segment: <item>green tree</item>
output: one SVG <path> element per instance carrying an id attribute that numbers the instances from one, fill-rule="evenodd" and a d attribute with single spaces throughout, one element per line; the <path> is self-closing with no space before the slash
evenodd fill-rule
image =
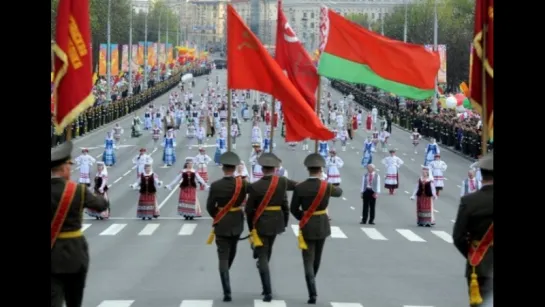
<path id="1" fill-rule="evenodd" d="M 444 0 L 439 2 L 438 7 L 438 44 L 445 44 L 447 47 L 447 88 L 454 89 L 463 81 L 467 81 L 469 74 L 469 47 L 473 37 L 474 7 L 474 0 Z M 408 21 L 407 34 L 407 42 L 417 44 L 433 44 L 434 10 L 434 0 L 421 0 L 408 5 L 407 17 Z M 394 8 L 393 12 L 386 17 L 384 21 L 384 31 L 386 36 L 399 40 L 403 40 L 403 33 L 405 14 L 405 9 L 403 5 Z"/>
<path id="2" fill-rule="evenodd" d="M 359 25 L 367 29 L 371 29 L 373 31 L 380 31 L 380 23 L 375 21 L 372 21 L 368 14 L 355 14 L 354 13 L 346 15 L 346 18 Z"/>

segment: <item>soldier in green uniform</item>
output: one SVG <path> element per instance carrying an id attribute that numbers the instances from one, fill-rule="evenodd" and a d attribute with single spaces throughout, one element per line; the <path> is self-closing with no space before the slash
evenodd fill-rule
<path id="1" fill-rule="evenodd" d="M 207 243 L 211 244 L 215 237 L 219 262 L 219 267 L 220 275 L 224 296 L 223 301 L 228 302 L 232 301 L 230 283 L 229 270 L 236 256 L 237 245 L 243 230 L 244 218 L 241 206 L 246 197 L 246 193 L 247 183 L 239 177 L 235 178 L 234 175 L 236 168 L 240 163 L 240 158 L 234 152 L 226 152 L 220 157 L 220 161 L 224 177 L 214 182 L 210 185 L 209 193 L 206 207 L 208 212 L 213 219 L 213 229 Z"/>
<path id="2" fill-rule="evenodd" d="M 82 306 L 85 283 L 89 264 L 88 246 L 81 230 L 83 212 L 83 208 L 89 208 L 100 212 L 105 210 L 110 206 L 104 198 L 95 195 L 84 185 L 70 181 L 71 167 L 71 153 L 74 146 L 70 140 L 51 150 L 51 214 L 52 218 L 51 227 L 51 307 L 58 307 L 78 307 Z"/>
<path id="3" fill-rule="evenodd" d="M 247 191 L 249 195 L 245 210 L 247 218 L 248 227 L 251 232 L 251 237 L 254 248 L 254 258 L 257 258 L 257 264 L 263 289 L 262 293 L 264 302 L 271 302 L 272 298 L 271 281 L 270 277 L 269 264 L 274 243 L 277 235 L 284 232 L 288 222 L 289 216 L 289 212 L 288 201 L 286 191 L 293 191 L 297 183 L 282 176 L 275 176 L 275 169 L 280 166 L 280 159 L 272 153 L 264 153 L 258 159 L 258 163 L 262 166 L 263 177 L 249 186 Z"/>
<path id="4" fill-rule="evenodd" d="M 316 153 L 308 155 L 303 162 L 309 173 L 309 179 L 298 184 L 294 190 L 290 206 L 290 210 L 293 215 L 299 222 L 299 246 L 302 250 L 305 275 L 309 297 L 308 304 L 316 304 L 317 294 L 315 278 L 319 268 L 325 240 L 331 234 L 330 223 L 326 211 L 330 197 L 342 197 L 342 189 L 338 187 L 321 180 L 322 168 L 325 167 L 325 159 Z"/>
<path id="5" fill-rule="evenodd" d="M 480 168 L 482 177 L 482 188 L 476 192 L 466 195 L 461 198 L 456 220 L 453 231 L 453 242 L 455 246 L 467 261 L 466 272 L 466 276 L 469 287 L 470 301 L 470 306 L 481 306 L 483 297 L 488 298 L 492 295 L 493 283 L 493 266 L 494 262 L 493 231 L 493 153 L 490 153 L 477 162 L 477 167 Z"/>

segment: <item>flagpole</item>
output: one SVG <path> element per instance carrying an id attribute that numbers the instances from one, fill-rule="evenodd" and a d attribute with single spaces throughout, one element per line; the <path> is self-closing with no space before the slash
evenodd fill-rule
<path id="1" fill-rule="evenodd" d="M 130 13 L 129 36 L 129 46 L 128 50 L 129 54 L 129 64 L 128 71 L 129 75 L 128 79 L 129 85 L 128 92 L 128 96 L 132 96 L 133 92 L 132 65 L 132 60 L 133 56 L 132 51 L 132 44 L 133 24 L 133 13 L 132 0 L 131 1 L 130 9 Z"/>
<path id="2" fill-rule="evenodd" d="M 271 105 L 271 110 L 272 116 L 270 126 L 270 137 L 269 152 L 271 153 L 273 152 L 274 136 L 274 117 L 276 104 L 276 100 L 273 96 L 272 98 Z"/>
<path id="3" fill-rule="evenodd" d="M 437 5 L 437 0 L 435 0 L 434 3 L 434 20 L 433 45 L 433 49 L 436 53 L 438 50 L 438 26 Z M 438 82 L 438 76 L 436 76 L 435 79 L 435 88 L 434 95 L 432 101 L 431 109 L 433 113 L 438 113 L 437 106 Z"/>
<path id="4" fill-rule="evenodd" d="M 481 138 L 482 136 L 481 145 L 481 151 L 483 156 L 487 153 L 488 149 L 488 127 L 487 94 L 486 77 L 487 73 L 486 71 L 485 64 L 487 52 L 487 31 L 488 25 L 485 23 L 482 30 L 482 50 L 481 67 L 482 89 L 482 96 L 481 101 L 482 109 L 482 127 Z"/>
<path id="5" fill-rule="evenodd" d="M 231 89 L 228 89 L 227 94 L 227 105 L 228 103 L 227 110 L 227 151 L 231 152 L 232 146 L 232 137 L 231 132 L 232 120 L 232 116 L 231 111 L 232 113 L 231 93 Z"/>
<path id="6" fill-rule="evenodd" d="M 144 46 L 144 53 L 143 51 L 144 59 L 143 58 L 144 66 L 144 83 L 142 87 L 145 91 L 148 87 L 148 68 L 149 64 L 148 59 L 148 38 L 147 40 L 148 34 L 148 16 L 149 4 L 146 10 L 145 15 Z"/>
<path id="7" fill-rule="evenodd" d="M 404 0 L 404 22 L 403 37 L 403 41 L 406 42 L 407 42 L 408 21 L 408 4 L 407 0 Z"/>
<path id="8" fill-rule="evenodd" d="M 322 79 L 321 76 L 319 76 L 318 91 L 317 91 L 315 107 L 315 112 L 318 118 L 319 118 L 320 106 L 322 91 L 321 87 L 322 83 Z M 315 141 L 315 153 L 318 153 L 319 140 L 317 138 Z"/>
<path id="9" fill-rule="evenodd" d="M 106 101 L 109 102 L 111 101 L 111 0 L 108 0 L 107 22 L 107 90 Z"/>

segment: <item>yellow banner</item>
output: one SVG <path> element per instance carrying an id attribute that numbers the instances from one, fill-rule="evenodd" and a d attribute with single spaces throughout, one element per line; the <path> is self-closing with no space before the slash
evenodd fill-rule
<path id="1" fill-rule="evenodd" d="M 152 67 L 156 65 L 156 59 L 157 57 L 155 48 L 157 44 L 155 43 L 148 43 L 148 60 L 147 58 L 148 65 Z"/>
<path id="2" fill-rule="evenodd" d="M 106 61 L 107 55 L 107 44 L 100 44 L 99 51 L 99 75 L 102 76 L 106 75 L 107 73 L 106 63 L 108 62 Z"/>
<path id="3" fill-rule="evenodd" d="M 117 76 L 119 73 L 119 51 L 118 44 L 112 44 L 110 45 L 111 49 L 111 57 L 110 61 L 111 67 L 111 75 L 113 76 Z"/>

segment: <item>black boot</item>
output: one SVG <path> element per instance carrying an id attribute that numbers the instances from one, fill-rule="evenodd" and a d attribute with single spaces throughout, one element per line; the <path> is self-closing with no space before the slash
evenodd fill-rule
<path id="1" fill-rule="evenodd" d="M 260 276 L 263 288 L 263 292 L 262 293 L 264 302 L 271 302 L 272 300 L 272 293 L 270 275 L 271 274 L 267 273 L 260 272 Z"/>
<path id="2" fill-rule="evenodd" d="M 229 272 L 227 271 L 225 272 L 220 272 L 220 276 L 223 290 L 224 296 L 223 301 L 226 302 L 230 302 L 232 301 L 231 294 L 231 289 L 230 285 Z"/>
<path id="3" fill-rule="evenodd" d="M 316 287 L 315 278 L 311 277 L 306 277 L 306 282 L 309 295 L 309 298 L 307 302 L 309 304 L 316 304 L 317 298 L 317 294 Z"/>

